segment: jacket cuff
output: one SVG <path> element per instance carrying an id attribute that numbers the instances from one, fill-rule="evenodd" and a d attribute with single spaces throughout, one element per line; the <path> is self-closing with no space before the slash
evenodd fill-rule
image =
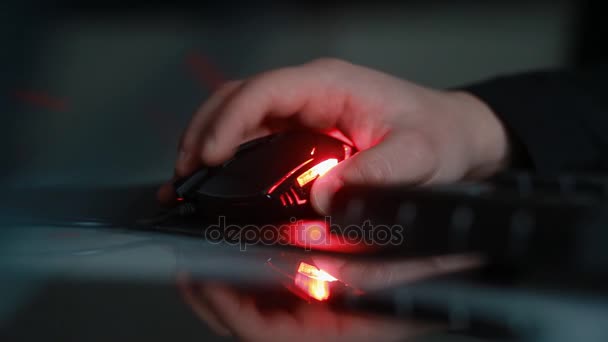
<path id="1" fill-rule="evenodd" d="M 510 139 L 512 158 L 511 168 L 520 168 L 531 169 L 541 174 L 552 174 L 573 169 L 579 169 L 594 162 L 594 146 L 585 130 L 583 122 L 578 114 L 585 109 L 585 101 L 578 96 L 580 92 L 566 74 L 546 72 L 538 72 L 514 76 L 497 78 L 460 88 L 471 93 L 486 103 L 494 112 L 506 127 Z"/>

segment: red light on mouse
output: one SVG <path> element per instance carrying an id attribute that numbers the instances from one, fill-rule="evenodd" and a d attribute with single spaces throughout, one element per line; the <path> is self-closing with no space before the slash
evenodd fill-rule
<path id="1" fill-rule="evenodd" d="M 185 199 L 181 197 L 179 197 L 175 200 L 179 201 L 183 201 Z"/>
<path id="2" fill-rule="evenodd" d="M 294 281 L 295 285 L 306 293 L 311 297 L 319 301 L 323 301 L 328 299 L 330 295 L 329 283 L 337 280 L 336 278 L 312 265 L 302 262 L 301 262 L 298 268 Z"/>
<path id="3" fill-rule="evenodd" d="M 314 166 L 297 177 L 297 181 L 300 187 L 301 187 L 312 181 L 318 177 L 323 175 L 338 164 L 338 160 L 334 158 L 324 161 Z"/>
<path id="4" fill-rule="evenodd" d="M 296 202 L 298 205 L 302 205 L 307 203 L 307 200 L 305 199 L 300 199 L 294 188 L 292 187 L 290 190 L 294 197 Z"/>
<path id="5" fill-rule="evenodd" d="M 310 162 L 314 160 L 314 158 L 311 158 L 299 165 L 288 173 L 278 181 L 270 187 L 267 193 L 270 194 L 289 177 L 296 172 L 301 168 Z"/>
<path id="6" fill-rule="evenodd" d="M 305 262 L 301 262 L 298 268 L 297 272 L 307 276 L 313 278 L 330 282 L 338 280 L 337 279 L 325 271 L 319 269 L 315 266 Z"/>

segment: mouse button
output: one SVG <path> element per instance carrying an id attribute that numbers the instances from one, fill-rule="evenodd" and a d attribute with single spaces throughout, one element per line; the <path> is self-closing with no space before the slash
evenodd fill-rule
<path id="1" fill-rule="evenodd" d="M 331 151 L 336 150 L 342 151 L 342 147 L 345 143 L 342 141 L 336 138 L 326 135 L 319 135 L 316 140 L 317 145 Z"/>
<path id="2" fill-rule="evenodd" d="M 199 193 L 203 194 L 223 197 L 246 196 L 251 196 L 263 192 L 268 185 L 275 181 L 280 174 L 274 167 L 268 167 L 278 163 L 265 153 L 254 153 L 257 151 L 253 151 L 234 159 L 230 164 L 218 169 L 215 173 L 204 182 L 199 189 Z"/>
<path id="3" fill-rule="evenodd" d="M 260 137 L 250 141 L 248 141 L 240 145 L 237 149 L 237 153 L 247 150 L 248 150 L 259 145 L 270 142 L 275 138 L 274 135 L 267 135 L 269 136 Z"/>
<path id="4" fill-rule="evenodd" d="M 252 184 L 245 181 L 241 178 L 225 174 L 218 174 L 211 178 L 200 186 L 197 191 L 199 194 L 216 197 L 233 197 L 248 196 L 256 193 L 255 188 Z"/>

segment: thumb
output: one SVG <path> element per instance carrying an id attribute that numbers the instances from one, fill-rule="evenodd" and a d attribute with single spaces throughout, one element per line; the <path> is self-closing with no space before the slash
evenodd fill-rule
<path id="1" fill-rule="evenodd" d="M 311 193 L 311 201 L 314 208 L 319 212 L 326 215 L 329 211 L 332 197 L 343 185 L 377 185 L 394 183 L 417 184 L 425 183 L 432 179 L 437 169 L 437 157 L 430 141 L 418 131 L 410 131 L 391 133 L 378 144 L 353 156 L 338 165 L 316 181 L 313 185 Z"/>

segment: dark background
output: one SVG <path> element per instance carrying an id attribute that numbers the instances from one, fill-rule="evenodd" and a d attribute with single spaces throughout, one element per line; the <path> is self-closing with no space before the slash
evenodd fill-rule
<path id="1" fill-rule="evenodd" d="M 301 63 L 323 56 L 342 58 L 431 86 L 452 88 L 500 74 L 592 63 L 604 57 L 603 42 L 607 32 L 600 19 L 605 14 L 600 1 L 423 1 L 325 2 L 294 1 L 222 2 L 72 1 L 64 2 L 22 1 L 4 3 L 3 40 L 0 86 L 0 104 L 3 109 L 4 164 L 0 172 L 11 184 L 66 184 L 156 182 L 171 174 L 177 140 L 188 119 L 221 78 L 242 78 L 267 69 Z"/>
<path id="2" fill-rule="evenodd" d="M 546 68 L 578 67 L 606 60 L 606 27 L 602 22 L 606 12 L 602 1 L 432 1 L 323 2 L 319 1 L 186 2 L 114 1 L 24 1 L 3 3 L 0 93 L 2 116 L 3 160 L 0 177 L 6 185 L 125 185 L 158 182 L 171 175 L 177 140 L 192 114 L 222 79 L 241 78 L 267 69 L 301 63 L 323 56 L 338 57 L 434 87 L 455 87 L 497 75 Z M 200 340 L 208 333 L 181 302 L 173 286 L 157 287 L 146 283 L 51 283 L 5 325 L 10 339 L 31 339 L 42 336 L 60 340 L 83 340 L 130 339 L 145 336 L 150 341 L 171 339 Z M 106 324 L 107 329 L 99 329 L 99 322 Z"/>

